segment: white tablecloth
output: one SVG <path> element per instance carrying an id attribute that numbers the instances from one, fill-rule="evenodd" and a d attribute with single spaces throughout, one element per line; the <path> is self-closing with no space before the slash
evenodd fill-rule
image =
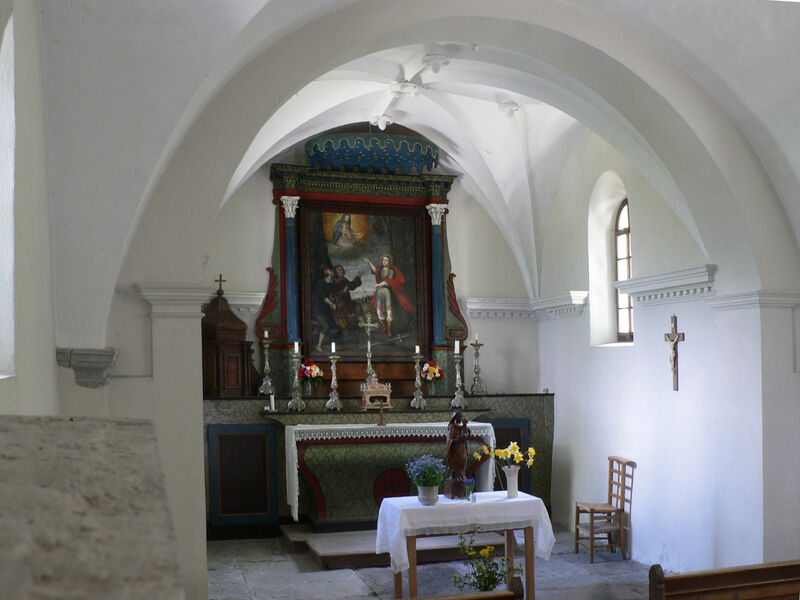
<path id="1" fill-rule="evenodd" d="M 285 426 L 285 447 L 287 500 L 294 520 L 298 521 L 299 488 L 297 443 L 304 440 L 312 440 L 374 438 L 389 438 L 403 436 L 438 437 L 447 435 L 448 422 L 436 423 L 395 423 L 382 426 L 353 424 L 343 425 L 305 425 Z M 493 459 L 489 459 L 476 472 L 476 490 L 492 490 L 494 480 L 494 466 Z M 483 438 L 490 447 L 495 447 L 495 433 L 491 424 L 472 421 L 468 426 L 472 434 Z M 442 456 L 446 452 L 443 443 Z"/>
<path id="2" fill-rule="evenodd" d="M 551 523 L 542 499 L 520 492 L 517 498 L 508 498 L 506 491 L 477 493 L 477 501 L 473 503 L 462 500 L 451 500 L 441 496 L 435 506 L 423 506 L 416 497 L 401 497 L 385 498 L 381 505 L 378 520 L 376 539 L 376 553 L 389 552 L 394 573 L 407 570 L 409 566 L 406 542 L 407 535 L 455 534 L 476 531 L 497 531 L 505 529 L 520 529 L 531 526 L 534 532 L 535 555 L 548 560 L 555 541 Z"/>

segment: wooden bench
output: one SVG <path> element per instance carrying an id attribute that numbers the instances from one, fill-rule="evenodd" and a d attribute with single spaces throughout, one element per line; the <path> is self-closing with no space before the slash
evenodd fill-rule
<path id="1" fill-rule="evenodd" d="M 800 596 L 800 561 L 762 564 L 703 571 L 667 576 L 659 564 L 652 565 L 649 572 L 649 600 L 798 600 Z"/>

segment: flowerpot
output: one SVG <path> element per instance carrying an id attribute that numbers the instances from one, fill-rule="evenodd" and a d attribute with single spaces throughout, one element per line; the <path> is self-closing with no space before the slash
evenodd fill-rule
<path id="1" fill-rule="evenodd" d="M 310 379 L 304 379 L 302 385 L 302 393 L 303 397 L 311 397 L 312 393 L 312 384 Z"/>
<path id="2" fill-rule="evenodd" d="M 438 500 L 438 486 L 418 486 L 418 499 L 420 503 L 426 506 L 431 506 L 436 504 Z"/>
<path id="3" fill-rule="evenodd" d="M 520 467 L 516 466 L 504 466 L 502 469 L 506 475 L 507 489 L 507 495 L 510 499 L 518 496 L 518 475 Z"/>
<path id="4" fill-rule="evenodd" d="M 428 380 L 427 383 L 427 395 L 428 397 L 432 397 L 437 395 L 437 383 L 435 379 L 433 380 Z"/>

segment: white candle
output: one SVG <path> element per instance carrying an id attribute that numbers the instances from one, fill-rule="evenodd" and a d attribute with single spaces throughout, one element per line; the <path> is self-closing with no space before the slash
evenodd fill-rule
<path id="1" fill-rule="evenodd" d="M 479 339 L 478 334 L 476 331 L 475 338 L 475 343 L 477 344 Z"/>
<path id="2" fill-rule="evenodd" d="M 455 340 L 455 343 L 454 354 L 459 354 L 460 352 L 460 342 L 459 340 Z"/>
<path id="3" fill-rule="evenodd" d="M 415 354 L 419 354 L 420 352 L 420 347 L 421 346 L 417 345 L 415 347 Z"/>
<path id="4" fill-rule="evenodd" d="M 275 395 L 276 394 L 272 393 L 270 395 L 270 411 L 275 411 Z"/>
<path id="5" fill-rule="evenodd" d="M 331 342 L 331 353 L 334 354 L 335 354 L 336 350 L 336 344 L 335 342 Z"/>
<path id="6" fill-rule="evenodd" d="M 264 338 L 267 339 L 269 338 L 269 332 L 266 328 L 264 331 Z"/>
<path id="7" fill-rule="evenodd" d="M 294 352 L 295 354 L 299 354 L 299 342 L 295 341 L 294 344 Z"/>

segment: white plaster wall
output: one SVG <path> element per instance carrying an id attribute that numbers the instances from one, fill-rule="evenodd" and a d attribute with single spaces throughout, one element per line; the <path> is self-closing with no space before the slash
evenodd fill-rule
<path id="1" fill-rule="evenodd" d="M 589 342 L 589 308 L 580 317 L 539 323 L 540 385 L 556 392 L 553 506 L 555 520 L 573 526 L 575 500 L 605 499 L 607 455 L 616 454 L 637 460 L 632 509 L 634 559 L 644 562 L 659 562 L 666 568 L 680 571 L 760 561 L 762 557 L 761 419 L 759 405 L 761 382 L 759 357 L 761 329 L 756 312 L 715 312 L 703 301 L 634 307 L 635 343 L 624 347 L 590 347 Z M 649 185 L 614 150 L 591 133 L 575 150 L 563 173 L 558 205 L 554 208 L 545 249 L 542 287 L 544 295 L 585 288 L 588 277 L 586 222 L 589 196 L 599 175 L 610 168 L 622 178 L 630 200 L 634 277 L 649 275 L 695 266 L 707 262 L 687 231 Z M 679 348 L 680 391 L 673 391 L 668 346 L 662 341 L 672 314 L 677 315 L 679 328 L 687 337 Z"/>
<path id="2" fill-rule="evenodd" d="M 800 536 L 795 525 L 800 522 L 800 471 L 797 467 L 797 462 L 800 457 L 800 376 L 794 367 L 794 359 L 797 354 L 797 331 L 793 326 L 793 316 L 791 308 L 761 310 L 762 344 L 763 421 L 764 531 L 764 561 L 794 560 L 800 555 Z"/>
<path id="3" fill-rule="evenodd" d="M 14 4 L 16 99 L 16 147 L 14 219 L 15 223 L 15 279 L 16 381 L 18 396 L 17 406 L 2 406 L 2 412 L 29 414 L 54 414 L 58 412 L 58 400 L 55 352 L 54 310 L 51 259 L 49 202 L 41 42 L 41 28 L 38 2 L 20 1 Z"/>
<path id="4" fill-rule="evenodd" d="M 588 253 L 586 216 L 592 192 L 600 176 L 606 171 L 614 171 L 621 179 L 628 194 L 632 232 L 633 277 L 639 277 L 705 264 L 707 260 L 687 230 L 648 182 L 612 147 L 595 133 L 589 131 L 575 148 L 564 166 L 556 205 L 551 212 L 544 248 L 541 288 L 543 297 L 567 290 L 588 290 Z"/>
<path id="5" fill-rule="evenodd" d="M 0 377 L 6 377 L 14 374 L 15 335 L 14 328 L 14 178 L 15 123 L 14 100 L 14 54 L 13 19 L 7 19 L 0 8 L 0 281 L 5 282 L 0 289 Z"/>

